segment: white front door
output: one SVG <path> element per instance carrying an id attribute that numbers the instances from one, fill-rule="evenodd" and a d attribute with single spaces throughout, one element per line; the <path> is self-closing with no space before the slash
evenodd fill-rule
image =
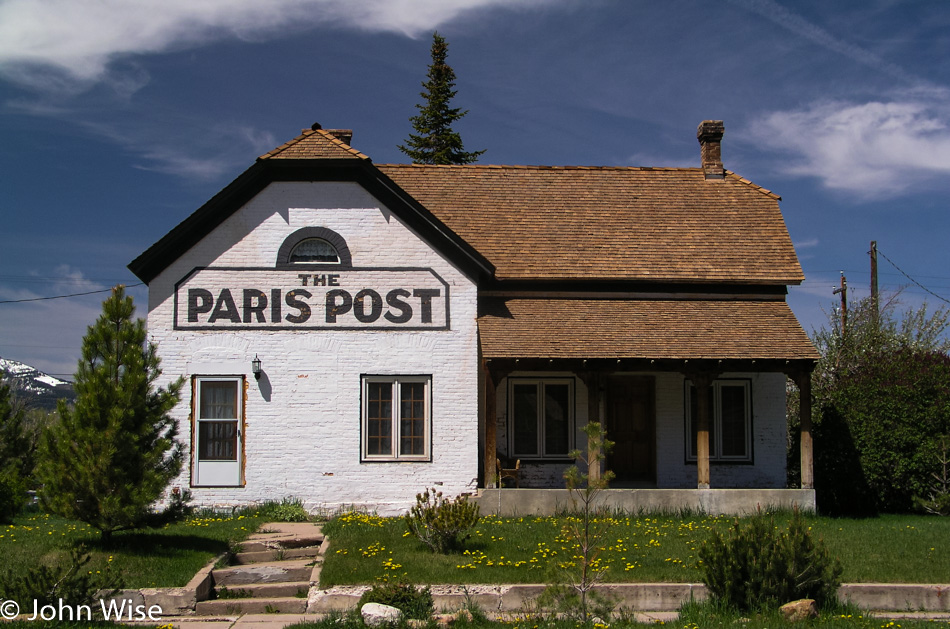
<path id="1" fill-rule="evenodd" d="M 194 486 L 241 486 L 242 426 L 242 377 L 202 377 L 197 379 L 194 434 L 193 442 L 195 446 L 193 481 Z"/>

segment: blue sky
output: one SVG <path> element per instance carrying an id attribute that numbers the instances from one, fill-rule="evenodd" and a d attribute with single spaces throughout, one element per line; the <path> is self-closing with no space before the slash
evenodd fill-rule
<path id="1" fill-rule="evenodd" d="M 638 2 L 587 0 L 201 0 L 0 0 L 0 302 L 75 293 L 139 283 L 125 266 L 266 152 L 318 121 L 326 128 L 353 128 L 353 145 L 379 163 L 406 162 L 396 146 L 405 140 L 429 59 L 430 35 L 435 28 L 450 41 L 449 62 L 458 74 L 456 105 L 471 111 L 457 126 L 469 150 L 486 149 L 480 163 L 576 165 L 699 166 L 696 125 L 703 119 L 725 120 L 724 166 L 783 196 L 781 207 L 808 280 L 790 291 L 789 301 L 807 332 L 822 324 L 838 299 L 831 293 L 844 269 L 854 300 L 869 294 L 869 242 L 930 291 L 950 300 L 950 202 L 950 5 L 944 2 L 738 0 Z M 98 314 L 104 294 L 54 300 L 0 304 L 0 355 L 64 376 L 74 373 L 82 336 Z M 881 290 L 899 291 L 905 306 L 945 303 L 921 290 L 881 257 Z M 145 316 L 145 287 L 132 287 L 141 316 Z"/>

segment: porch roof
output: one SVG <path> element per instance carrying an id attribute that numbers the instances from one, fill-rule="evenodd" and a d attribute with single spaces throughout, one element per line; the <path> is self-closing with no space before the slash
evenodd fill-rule
<path id="1" fill-rule="evenodd" d="M 812 361 L 818 359 L 818 353 L 784 300 L 563 299 L 521 298 L 481 298 L 479 305 L 478 325 L 483 359 L 607 359 L 769 361 Z"/>

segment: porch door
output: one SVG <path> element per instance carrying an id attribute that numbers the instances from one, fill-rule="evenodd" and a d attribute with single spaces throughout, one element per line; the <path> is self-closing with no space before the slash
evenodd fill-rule
<path id="1" fill-rule="evenodd" d="M 608 381 L 606 405 L 606 420 L 607 438 L 616 443 L 607 458 L 606 468 L 614 472 L 616 482 L 656 484 L 655 379 L 650 376 L 611 376 Z"/>

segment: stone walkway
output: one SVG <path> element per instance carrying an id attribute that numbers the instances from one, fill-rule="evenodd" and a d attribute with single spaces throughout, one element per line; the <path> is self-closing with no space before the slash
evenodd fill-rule
<path id="1" fill-rule="evenodd" d="M 233 617 L 244 615 L 302 614 L 306 612 L 310 587 L 319 583 L 319 576 L 325 550 L 325 538 L 319 525 L 308 523 L 266 523 L 258 533 L 249 536 L 233 559 L 231 566 L 213 570 L 214 587 L 212 600 L 197 602 L 196 616 Z"/>

